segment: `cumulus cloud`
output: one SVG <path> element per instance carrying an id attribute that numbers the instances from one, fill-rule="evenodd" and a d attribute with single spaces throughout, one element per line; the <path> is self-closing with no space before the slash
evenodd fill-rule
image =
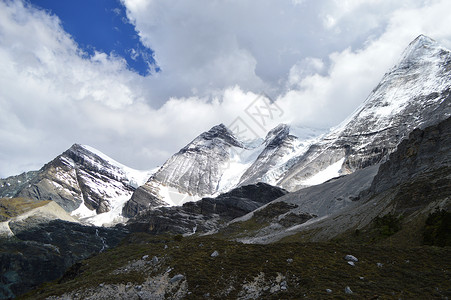
<path id="1" fill-rule="evenodd" d="M 405 46 L 422 32 L 446 44 L 449 36 L 450 21 L 443 15 L 449 7 L 447 1 L 427 1 L 407 0 L 402 2 L 369 0 L 361 1 L 349 0 L 343 1 L 333 0 L 317 2 L 297 1 L 258 1 L 222 2 L 198 1 L 191 3 L 176 1 L 158 1 L 122 0 L 144 43 L 155 50 L 155 58 L 163 69 L 157 81 L 149 78 L 149 87 L 153 89 L 157 85 L 169 87 L 166 91 L 156 89 L 161 93 L 152 100 L 165 99 L 169 96 L 206 96 L 235 84 L 248 91 L 263 91 L 282 102 L 287 107 L 287 111 L 295 111 L 299 122 L 319 126 L 330 126 L 340 121 L 361 103 L 382 76 L 396 61 Z M 294 108 L 313 113 L 308 115 L 299 114 Z M 320 114 L 328 116 L 321 122 L 317 121 Z"/>
<path id="2" fill-rule="evenodd" d="M 58 18 L 18 0 L 0 2 L 0 87 L 0 140 L 0 177 L 40 167 L 75 142 L 92 145 L 121 162 L 136 168 L 149 169 L 158 165 L 200 133 L 219 123 L 230 124 L 238 117 L 247 118 L 246 109 L 264 92 L 273 98 L 284 113 L 267 126 L 274 126 L 281 122 L 290 122 L 301 126 L 330 127 L 340 122 L 361 103 L 387 70 L 394 65 L 407 44 L 422 32 L 451 48 L 451 23 L 447 15 L 451 8 L 449 1 L 342 1 L 229 1 L 225 2 L 209 1 L 184 2 L 167 0 L 163 1 L 123 0 L 129 19 L 136 27 L 144 44 L 155 50 L 155 58 L 162 71 L 151 76 L 143 77 L 127 69 L 125 60 L 112 53 L 96 52 L 92 58 L 83 53 L 71 37 L 64 31 Z M 256 127 L 259 135 L 264 135 L 263 129 Z"/>
<path id="3" fill-rule="evenodd" d="M 0 63 L 3 68 L 1 79 L 2 90 L 0 94 L 0 120 L 2 137 L 2 172 L 11 172 L 8 170 L 25 170 L 35 160 L 42 164 L 42 158 L 61 150 L 61 146 L 90 136 L 89 140 L 93 140 L 97 129 L 88 125 L 94 122 L 84 111 L 87 103 L 97 103 L 104 109 L 121 109 L 140 100 L 129 83 L 139 76 L 126 70 L 124 59 L 98 52 L 90 60 L 81 52 L 74 41 L 63 31 L 59 19 L 44 12 L 30 7 L 19 1 L 0 2 Z M 103 111 L 96 111 L 100 116 Z M 110 122 L 115 123 L 114 118 Z M 22 156 L 15 154 L 20 152 Z"/>
<path id="4" fill-rule="evenodd" d="M 291 1 L 275 1 L 264 0 L 256 2 L 250 1 L 198 1 L 189 3 L 181 1 L 150 1 L 122 0 L 127 8 L 128 15 L 138 30 L 143 43 L 155 51 L 155 58 L 162 71 L 157 80 L 149 79 L 149 85 L 152 89 L 155 85 L 168 86 L 167 90 L 157 94 L 164 100 L 168 96 L 184 96 L 191 93 L 204 96 L 217 89 L 221 90 L 236 84 L 247 90 L 263 90 L 274 95 L 279 89 L 279 81 L 284 79 L 292 65 L 315 52 L 314 48 L 308 41 L 313 39 L 315 35 L 324 31 L 319 20 L 311 15 L 319 8 L 313 3 L 300 3 L 295 4 Z"/>
<path id="5" fill-rule="evenodd" d="M 240 88 L 231 86 L 216 97 L 192 97 L 170 98 L 156 110 L 146 100 L 143 87 L 145 83 L 143 78 L 127 69 L 124 60 L 111 54 L 97 52 L 90 58 L 80 51 L 75 42 L 62 29 L 58 18 L 20 2 L 0 2 L 0 63 L 4 69 L 0 77 L 2 89 L 0 96 L 0 134 L 2 141 L 0 158 L 1 162 L 1 177 L 19 172 L 38 168 L 76 142 L 92 145 L 125 163 L 137 168 L 149 169 L 161 163 L 180 147 L 187 143 L 199 133 L 220 122 L 227 122 L 241 111 L 246 98 L 254 98 L 255 94 L 242 92 Z"/>
<path id="6" fill-rule="evenodd" d="M 421 33 L 425 34 L 434 38 L 444 45 L 449 47 L 451 40 L 450 20 L 446 18 L 446 11 L 451 9 L 451 4 L 447 1 L 436 1 L 425 6 L 413 5 L 409 8 L 402 7 L 392 11 L 386 20 L 385 31 L 378 36 L 369 39 L 359 48 L 354 49 L 350 47 L 338 52 L 333 52 L 328 56 L 330 63 L 327 74 L 323 75 L 319 72 L 303 78 L 299 84 L 299 88 L 290 90 L 277 99 L 287 112 L 294 112 L 288 117 L 291 122 L 305 125 L 329 127 L 337 124 L 358 107 L 387 71 L 396 64 L 406 46 Z"/>

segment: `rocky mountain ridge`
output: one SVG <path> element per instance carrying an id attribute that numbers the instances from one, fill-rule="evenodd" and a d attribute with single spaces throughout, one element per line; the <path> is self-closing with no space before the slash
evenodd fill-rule
<path id="1" fill-rule="evenodd" d="M 131 231 L 138 232 L 145 232 L 153 234 L 182 234 L 186 236 L 197 234 L 205 234 L 216 231 L 235 218 L 240 217 L 286 194 L 285 190 L 263 183 L 258 184 L 243 186 L 233 189 L 214 198 L 203 198 L 194 202 L 187 202 L 180 206 L 162 207 L 145 210 L 129 220 L 127 224 Z"/>
<path id="2" fill-rule="evenodd" d="M 451 56 L 449 51 L 428 37 L 420 36 L 408 46 L 398 64 L 387 73 L 361 106 L 348 119 L 325 135 L 305 140 L 290 134 L 289 126 L 282 124 L 270 131 L 264 140 L 256 142 L 252 145 L 240 142 L 227 127 L 221 124 L 200 135 L 170 158 L 157 171 L 138 173 L 114 161 L 92 148 L 85 146 L 75 145 L 37 172 L 21 175 L 24 179 L 6 179 L 0 188 L 0 196 L 16 196 L 55 201 L 68 211 L 98 225 L 125 221 L 124 217 L 129 218 L 144 210 L 162 206 L 175 206 L 206 197 L 214 197 L 235 187 L 263 182 L 282 187 L 292 192 L 384 161 L 406 135 L 415 128 L 420 128 L 437 123 L 451 115 L 451 84 L 449 80 L 451 71 Z"/>
<path id="3" fill-rule="evenodd" d="M 406 49 L 397 65 L 385 74 L 378 86 L 373 90 L 363 104 L 343 123 L 321 137 L 303 141 L 290 134 L 288 125 L 280 125 L 269 132 L 265 140 L 256 149 L 247 149 L 223 126 L 218 126 L 201 135 L 166 162 L 162 168 L 142 187 L 136 191 L 124 209 L 124 215 L 131 217 L 139 211 L 161 204 L 160 200 L 167 201 L 167 188 L 173 188 L 172 193 L 187 193 L 195 198 L 184 198 L 190 201 L 222 191 L 224 179 L 231 178 L 235 179 L 228 187 L 264 182 L 283 187 L 291 192 L 323 182 L 333 177 L 350 173 L 363 168 L 383 162 L 407 134 L 415 128 L 422 128 L 440 122 L 451 115 L 451 52 L 428 37 L 419 35 Z M 241 163 L 237 169 L 231 150 L 241 153 Z"/>
<path id="4" fill-rule="evenodd" d="M 308 141 L 303 141 L 289 133 L 290 129 L 288 125 L 281 124 L 269 132 L 263 141 L 255 141 L 252 145 L 248 145 L 238 140 L 225 125 L 220 124 L 201 134 L 167 161 L 163 165 L 145 184 L 136 190 L 130 200 L 124 206 L 123 214 L 127 217 L 132 217 L 140 211 L 163 205 L 182 205 L 187 202 L 196 201 L 204 197 L 214 197 L 236 187 L 261 182 L 274 184 L 274 177 L 283 172 L 285 162 L 304 148 Z"/>
<path id="5" fill-rule="evenodd" d="M 296 158 L 297 162 L 284 174 L 277 184 L 291 191 L 301 189 L 311 176 L 342 160 L 340 174 L 348 174 L 364 167 L 382 162 L 413 129 L 420 128 L 435 124 L 449 117 L 451 112 L 451 52 L 427 36 L 419 35 L 407 48 L 398 64 L 385 74 L 378 86 L 374 89 L 362 105 L 351 116 L 316 143 L 311 146 L 305 154 Z"/>
<path id="6" fill-rule="evenodd" d="M 4 178 L 0 192 L 1 197 L 20 197 L 38 200 L 49 200 L 54 201 L 67 211 L 83 220 L 99 225 L 115 221 L 114 218 L 119 218 L 123 203 L 130 198 L 134 190 L 150 176 L 151 171 L 137 171 L 122 165 L 116 162 L 95 149 L 88 146 L 74 144 L 73 146 L 37 171 L 22 174 L 18 177 Z"/>

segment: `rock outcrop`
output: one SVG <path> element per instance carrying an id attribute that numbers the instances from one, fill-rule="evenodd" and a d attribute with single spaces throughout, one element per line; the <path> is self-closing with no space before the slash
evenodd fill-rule
<path id="1" fill-rule="evenodd" d="M 239 187 L 221 195 L 215 198 L 204 198 L 198 201 L 185 203 L 183 206 L 167 207 L 162 207 L 148 210 L 141 213 L 128 221 L 127 226 L 133 231 L 143 231 L 154 234 L 168 233 L 189 235 L 195 233 L 203 233 L 215 231 L 229 221 L 233 219 L 244 215 L 258 208 L 263 205 L 280 197 L 288 193 L 284 190 L 264 183 Z"/>

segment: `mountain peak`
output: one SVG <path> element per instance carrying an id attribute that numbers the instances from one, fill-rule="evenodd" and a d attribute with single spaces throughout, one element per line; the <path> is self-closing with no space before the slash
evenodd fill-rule
<path id="1" fill-rule="evenodd" d="M 398 64 L 397 67 L 403 68 L 407 68 L 414 64 L 425 60 L 429 57 L 434 57 L 437 51 L 437 49 L 441 49 L 440 44 L 431 38 L 424 35 L 420 35 L 412 41 L 407 47 L 404 51 Z"/>
<path id="2" fill-rule="evenodd" d="M 218 124 L 220 125 L 216 125 L 211 128 L 207 133 L 213 133 L 211 134 L 218 133 L 227 133 L 233 135 L 229 129 L 222 123 Z"/>
<path id="3" fill-rule="evenodd" d="M 430 45 L 438 43 L 433 39 L 429 37 L 422 34 L 419 35 L 419 36 L 412 41 L 409 45 L 409 46 L 414 45 Z"/>
<path id="4" fill-rule="evenodd" d="M 83 149 L 82 145 L 77 143 L 75 143 L 67 150 L 77 151 L 81 149 Z"/>
<path id="5" fill-rule="evenodd" d="M 199 139 L 203 140 L 210 141 L 214 139 L 220 139 L 234 146 L 242 147 L 242 145 L 235 136 L 232 131 L 223 124 L 221 122 L 221 124 L 213 126 L 211 129 L 201 134 L 195 141 Z"/>
<path id="6" fill-rule="evenodd" d="M 75 143 L 66 151 L 70 151 L 72 152 L 88 154 L 100 156 L 106 156 L 98 150 L 94 148 L 87 145 L 77 144 L 79 143 Z M 102 155 L 99 155 L 100 154 Z"/>
<path id="7" fill-rule="evenodd" d="M 422 54 L 426 53 L 440 45 L 435 41 L 435 40 L 427 36 L 423 35 L 420 35 L 412 41 L 406 48 L 404 54 L 401 56 L 404 58 L 407 56 L 418 55 L 422 55 Z"/>
<path id="8" fill-rule="evenodd" d="M 89 160 L 104 161 L 105 163 L 110 161 L 111 159 L 109 157 L 92 147 L 76 143 L 63 153 L 64 156 L 64 154 L 71 158 L 75 160 L 75 161 L 84 160 L 89 156 Z"/>
<path id="9" fill-rule="evenodd" d="M 286 124 L 280 124 L 275 127 L 267 133 L 265 140 L 266 145 L 271 147 L 272 146 L 274 147 L 280 144 L 281 141 L 283 141 L 290 131 L 290 127 Z"/>
<path id="10" fill-rule="evenodd" d="M 290 126 L 286 124 L 282 123 L 272 129 L 268 132 L 267 137 L 272 135 L 277 134 L 281 132 L 289 132 Z"/>

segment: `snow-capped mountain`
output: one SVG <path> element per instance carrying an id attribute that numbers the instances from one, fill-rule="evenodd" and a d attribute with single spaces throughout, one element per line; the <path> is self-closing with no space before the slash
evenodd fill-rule
<path id="1" fill-rule="evenodd" d="M 342 255 L 356 245 L 385 245 L 361 252 L 362 260 L 356 264 L 348 262 L 353 268 L 370 267 L 369 258 L 373 267 L 384 271 L 394 265 L 391 254 L 383 253 L 385 266 L 373 254 L 393 243 L 401 255 L 396 265 L 403 265 L 410 273 L 414 264 L 404 259 L 419 249 L 423 249 L 418 261 L 424 260 L 427 248 L 416 248 L 420 245 L 449 246 L 446 221 L 449 216 L 451 187 L 451 52 L 426 36 L 420 36 L 407 47 L 398 64 L 387 73 L 361 106 L 340 125 L 321 135 L 313 130 L 307 135 L 296 135 L 288 125 L 281 124 L 269 132 L 265 138 L 249 143 L 242 142 L 225 126 L 221 124 L 200 135 L 166 161 L 161 168 L 150 171 L 138 171 L 120 164 L 94 148 L 76 144 L 40 169 L 0 180 L 0 197 L 24 197 L 12 199 L 0 199 L 0 233 L 15 237 L 1 240 L 0 267 L 5 275 L 0 282 L 0 298 L 7 298 L 61 276 L 61 284 L 75 280 L 91 282 L 81 271 L 89 264 L 76 262 L 117 244 L 128 233 L 174 234 L 197 235 L 202 239 L 163 239 L 172 244 L 164 248 L 152 239 L 145 238 L 148 248 L 122 252 L 128 257 L 109 256 L 124 264 L 113 272 L 121 278 L 129 278 L 129 270 L 147 273 L 152 264 L 165 273 L 148 278 L 148 284 L 127 288 L 123 285 L 108 287 L 102 283 L 98 295 L 116 297 L 118 289 L 130 291 L 129 296 L 151 287 L 148 295 L 153 295 L 155 283 L 172 288 L 198 282 L 182 268 L 170 275 L 174 261 L 167 260 L 169 251 L 179 257 L 180 247 L 203 252 L 195 259 L 227 259 L 227 249 L 236 250 L 239 245 L 226 242 L 216 243 L 216 239 L 227 239 L 250 243 L 271 243 L 290 236 L 286 243 L 274 248 L 251 247 L 258 250 L 275 249 L 283 270 L 287 265 L 303 267 L 289 241 L 338 241 L 347 247 L 338 249 L 334 258 L 328 246 L 325 255 L 347 265 Z M 274 286 L 274 282 L 285 282 L 285 291 L 271 296 L 294 295 L 292 288 L 298 283 L 277 272 L 278 279 L 268 279 L 268 285 Z M 115 224 L 133 216 L 125 225 L 112 228 L 100 228 L 73 223 L 73 217 L 97 225 Z M 433 286 L 425 289 L 434 293 L 422 298 L 445 295 L 448 281 L 438 288 L 434 281 Z M 254 265 L 255 274 L 251 274 L 257 289 L 262 289 L 262 272 Z M 131 249 L 143 241 L 133 234 L 125 244 Z M 432 261 L 439 263 L 437 250 L 434 246 Z M 211 296 L 226 297 L 221 283 L 220 293 Z M 247 284 L 238 288 L 255 293 Z M 46 286 L 37 293 L 50 295 Z M 403 245 L 416 247 L 401 253 Z M 78 296 L 78 290 L 60 297 Z M 374 295 L 360 289 L 356 295 Z M 216 234 L 214 239 L 205 239 L 203 235 Z M 280 255 L 286 244 L 292 248 Z M 111 276 L 111 269 L 100 270 Z M 323 295 L 332 293 L 321 287 Z M 84 297 L 94 290 L 89 286 Z M 432 274 L 438 278 L 444 274 L 439 272 Z M 184 203 L 202 198 L 198 203 Z M 335 280 L 330 287 L 336 290 Z M 159 255 L 149 260 L 149 255 Z"/>
<path id="2" fill-rule="evenodd" d="M 130 200 L 124 207 L 123 216 L 131 217 L 145 209 L 160 206 L 168 206 L 181 205 L 190 201 L 196 201 L 204 197 L 212 197 L 228 191 L 236 187 L 261 182 L 274 184 L 276 180 L 288 167 L 290 158 L 303 153 L 312 140 L 311 136 L 319 135 L 316 130 L 304 130 L 310 139 L 306 141 L 301 140 L 294 136 L 289 134 L 290 130 L 289 126 L 284 124 L 279 125 L 268 133 L 265 139 L 258 139 L 250 143 L 241 141 L 224 125 L 220 124 L 201 134 L 169 159 L 163 165 L 145 184 L 137 189 Z"/>
<path id="3" fill-rule="evenodd" d="M 237 139 L 225 125 L 220 124 L 201 134 L 169 159 L 163 165 L 145 184 L 137 189 L 130 200 L 124 207 L 123 214 L 127 216 L 132 216 L 144 209 L 161 205 L 181 205 L 186 202 L 200 199 L 201 197 L 213 195 L 219 192 L 229 190 L 237 185 L 240 177 L 253 160 L 252 156 L 258 149 L 247 146 Z"/>
<path id="4" fill-rule="evenodd" d="M 37 171 L 28 176 L 23 176 L 27 181 L 17 180 L 14 196 L 9 193 L 9 197 L 21 197 L 39 200 L 52 200 L 56 202 L 68 212 L 81 219 L 96 225 L 100 225 L 121 220 L 121 212 L 123 204 L 129 199 L 136 188 L 146 182 L 153 171 L 138 171 L 127 167 L 115 161 L 99 151 L 89 146 L 74 144 L 73 146 Z M 6 191 L 11 190 L 11 179 L 5 179 L 6 184 L 0 190 L 2 196 L 6 196 Z"/>
<path id="5" fill-rule="evenodd" d="M 414 128 L 435 124 L 451 115 L 450 99 L 451 83 L 451 59 L 450 52 L 431 39 L 421 35 L 408 46 L 398 64 L 389 71 L 360 107 L 343 123 L 322 136 L 302 139 L 290 134 L 290 127 L 282 124 L 270 131 L 265 139 L 251 147 L 243 144 L 223 125 L 219 125 L 202 134 L 168 160 L 150 179 L 146 184 L 138 189 L 124 208 L 124 215 L 132 216 L 141 210 L 158 205 L 177 205 L 228 190 L 237 186 L 262 182 L 281 186 L 291 191 L 322 183 L 334 177 L 351 173 L 357 170 L 383 161 Z"/>
<path id="6" fill-rule="evenodd" d="M 226 170 L 225 166 L 231 158 L 233 151 L 239 151 L 246 150 L 245 146 L 239 141 L 235 137 L 231 131 L 222 124 L 212 128 L 199 136 L 173 156 L 153 175 L 151 181 L 155 181 L 167 186 L 176 187 L 181 193 L 188 193 L 194 195 L 206 195 L 215 193 L 220 182 L 224 171 Z"/>
<path id="7" fill-rule="evenodd" d="M 374 89 L 365 101 L 350 117 L 313 145 L 302 155 L 296 158 L 297 162 L 292 166 L 277 183 L 288 190 L 293 191 L 317 182 L 313 179 L 329 179 L 331 174 L 348 174 L 367 166 L 375 164 L 385 159 L 414 128 L 422 128 L 440 122 L 451 115 L 451 53 L 435 41 L 425 36 L 421 35 L 408 46 L 399 62 L 392 70 L 385 74 L 378 86 Z"/>
<path id="8" fill-rule="evenodd" d="M 268 133 L 263 144 L 265 146 L 256 159 L 240 178 L 239 185 L 254 184 L 252 183 L 263 182 L 275 185 L 280 176 L 290 168 L 293 162 L 293 158 L 303 154 L 316 139 L 320 132 L 310 132 L 310 135 L 300 138 L 290 134 L 290 127 L 285 124 L 280 124 Z"/>
<path id="9" fill-rule="evenodd" d="M 451 53 L 429 37 L 420 36 L 408 46 L 398 64 L 389 71 L 360 107 L 346 120 L 328 133 L 308 130 L 309 134 L 297 138 L 288 125 L 281 124 L 269 132 L 265 139 L 256 140 L 250 144 L 240 141 L 223 123 L 200 135 L 165 162 L 158 170 L 141 172 L 128 168 L 89 146 L 75 145 L 37 172 L 24 174 L 0 181 L 0 196 L 21 196 L 35 199 L 54 200 L 66 210 L 95 224 L 105 224 L 123 216 L 131 217 L 146 209 L 161 206 L 173 206 L 226 192 L 236 187 L 261 182 L 277 185 L 291 191 L 322 183 L 334 177 L 347 174 L 385 160 L 407 134 L 417 127 L 423 128 L 438 123 L 451 115 Z"/>

